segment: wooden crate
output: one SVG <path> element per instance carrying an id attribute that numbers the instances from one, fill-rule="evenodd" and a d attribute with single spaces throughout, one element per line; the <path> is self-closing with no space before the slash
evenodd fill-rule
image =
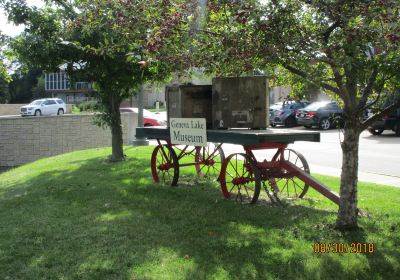
<path id="1" fill-rule="evenodd" d="M 214 78 L 212 84 L 212 126 L 214 129 L 235 128 L 240 128 L 263 129 L 267 128 L 269 123 L 269 96 L 268 81 L 265 76 L 255 76 L 251 77 L 232 77 Z"/>
<path id="2" fill-rule="evenodd" d="M 181 85 L 179 86 L 174 86 L 166 87 L 167 114 L 168 124 L 169 126 L 169 118 L 205 118 L 206 120 L 207 128 L 211 128 L 212 124 L 212 85 Z"/>

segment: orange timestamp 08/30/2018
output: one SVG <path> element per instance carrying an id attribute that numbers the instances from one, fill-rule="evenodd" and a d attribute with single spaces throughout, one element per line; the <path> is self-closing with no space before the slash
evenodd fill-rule
<path id="1" fill-rule="evenodd" d="M 375 244 L 373 243 L 363 243 L 359 242 L 347 243 L 316 242 L 315 244 L 314 242 L 313 249 L 314 253 L 358 253 L 356 254 L 365 253 L 374 253 L 375 249 Z"/>

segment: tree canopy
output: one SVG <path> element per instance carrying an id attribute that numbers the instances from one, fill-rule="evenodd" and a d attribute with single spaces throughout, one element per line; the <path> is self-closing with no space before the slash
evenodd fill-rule
<path id="1" fill-rule="evenodd" d="M 241 1 L 209 0 L 207 4 L 206 23 L 200 30 L 194 41 L 196 49 L 195 56 L 196 63 L 217 74 L 241 75 L 259 69 L 280 66 L 330 94 L 333 98 L 337 98 L 343 105 L 345 122 L 342 146 L 343 154 L 339 211 L 337 223 L 337 228 L 354 228 L 357 224 L 357 192 L 358 146 L 359 136 L 361 132 L 384 114 L 400 106 L 400 97 L 386 108 L 380 108 L 374 116 L 365 120 L 365 110 L 372 107 L 380 101 L 394 95 L 399 95 L 400 67 L 400 26 L 398 22 L 400 11 L 400 2 L 396 0 L 349 1 L 339 0 L 331 0 L 309 1 L 305 0 L 261 1 L 245 0 Z"/>
<path id="2" fill-rule="evenodd" d="M 394 0 L 363 1 L 273 1 L 208 1 L 209 10 L 208 23 L 198 42 L 201 58 L 217 70 L 227 73 L 242 72 L 273 64 L 280 65 L 337 96 L 350 105 L 357 106 L 360 112 L 365 108 L 367 99 L 376 97 L 386 91 L 392 91 L 398 86 L 400 61 L 399 53 L 400 35 L 400 27 L 397 23 L 399 16 L 399 2 Z"/>
<path id="3" fill-rule="evenodd" d="M 0 31 L 0 78 L 4 80 L 4 81 L 8 81 L 10 80 L 10 76 L 8 72 L 7 65 L 7 58 L 8 60 L 7 53 L 7 45 L 8 37 L 3 34 Z"/>
<path id="4" fill-rule="evenodd" d="M 164 9 L 160 1 L 109 1 L 101 0 L 89 1 L 85 0 L 77 1 L 74 6 L 62 1 L 55 1 L 59 5 L 47 6 L 39 9 L 27 7 L 22 0 L 10 0 L 7 5 L 10 19 L 17 23 L 24 23 L 26 27 L 24 33 L 10 43 L 21 63 L 31 67 L 35 66 L 48 71 L 55 71 L 62 65 L 67 65 L 67 71 L 70 77 L 78 77 L 83 80 L 94 83 L 97 98 L 104 106 L 103 122 L 111 127 L 113 139 L 113 160 L 119 160 L 123 158 L 122 145 L 122 134 L 119 107 L 122 100 L 132 95 L 144 82 L 165 79 L 174 68 L 174 64 L 161 63 L 155 56 L 151 60 L 147 53 L 153 43 L 149 41 L 149 35 L 161 25 L 160 17 Z"/>

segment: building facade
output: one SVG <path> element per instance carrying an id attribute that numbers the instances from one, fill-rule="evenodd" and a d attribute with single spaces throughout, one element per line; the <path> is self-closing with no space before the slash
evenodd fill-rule
<path id="1" fill-rule="evenodd" d="M 51 73 L 45 73 L 45 91 L 53 97 L 61 98 L 65 102 L 69 104 L 75 104 L 87 101 L 93 101 L 96 99 L 92 96 L 94 91 L 92 87 L 91 83 L 81 81 L 73 82 L 72 84 L 66 72 L 62 70 Z"/>
<path id="2" fill-rule="evenodd" d="M 61 69 L 59 72 L 45 73 L 45 91 L 53 97 L 61 98 L 68 104 L 77 104 L 88 101 L 96 101 L 96 99 L 93 95 L 94 91 L 91 83 L 80 81 L 75 82 L 72 84 L 66 72 Z M 145 107 L 149 108 L 154 107 L 156 102 L 159 101 L 161 106 L 165 105 L 165 91 L 164 87 L 157 88 L 149 85 L 144 86 L 144 98 L 143 102 Z M 122 102 L 121 107 L 137 107 L 137 100 L 136 95 Z"/>

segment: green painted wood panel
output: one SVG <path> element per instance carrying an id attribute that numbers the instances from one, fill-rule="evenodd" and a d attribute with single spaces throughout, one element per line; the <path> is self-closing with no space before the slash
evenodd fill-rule
<path id="1" fill-rule="evenodd" d="M 309 132 L 284 129 L 253 130 L 243 129 L 233 129 L 231 130 L 207 130 L 207 141 L 212 142 L 227 143 L 243 145 L 254 145 L 264 143 L 293 143 L 296 141 L 303 141 L 320 142 L 320 132 Z M 136 137 L 146 137 L 150 139 L 170 139 L 169 129 L 164 127 L 148 127 L 144 128 L 136 128 Z"/>

